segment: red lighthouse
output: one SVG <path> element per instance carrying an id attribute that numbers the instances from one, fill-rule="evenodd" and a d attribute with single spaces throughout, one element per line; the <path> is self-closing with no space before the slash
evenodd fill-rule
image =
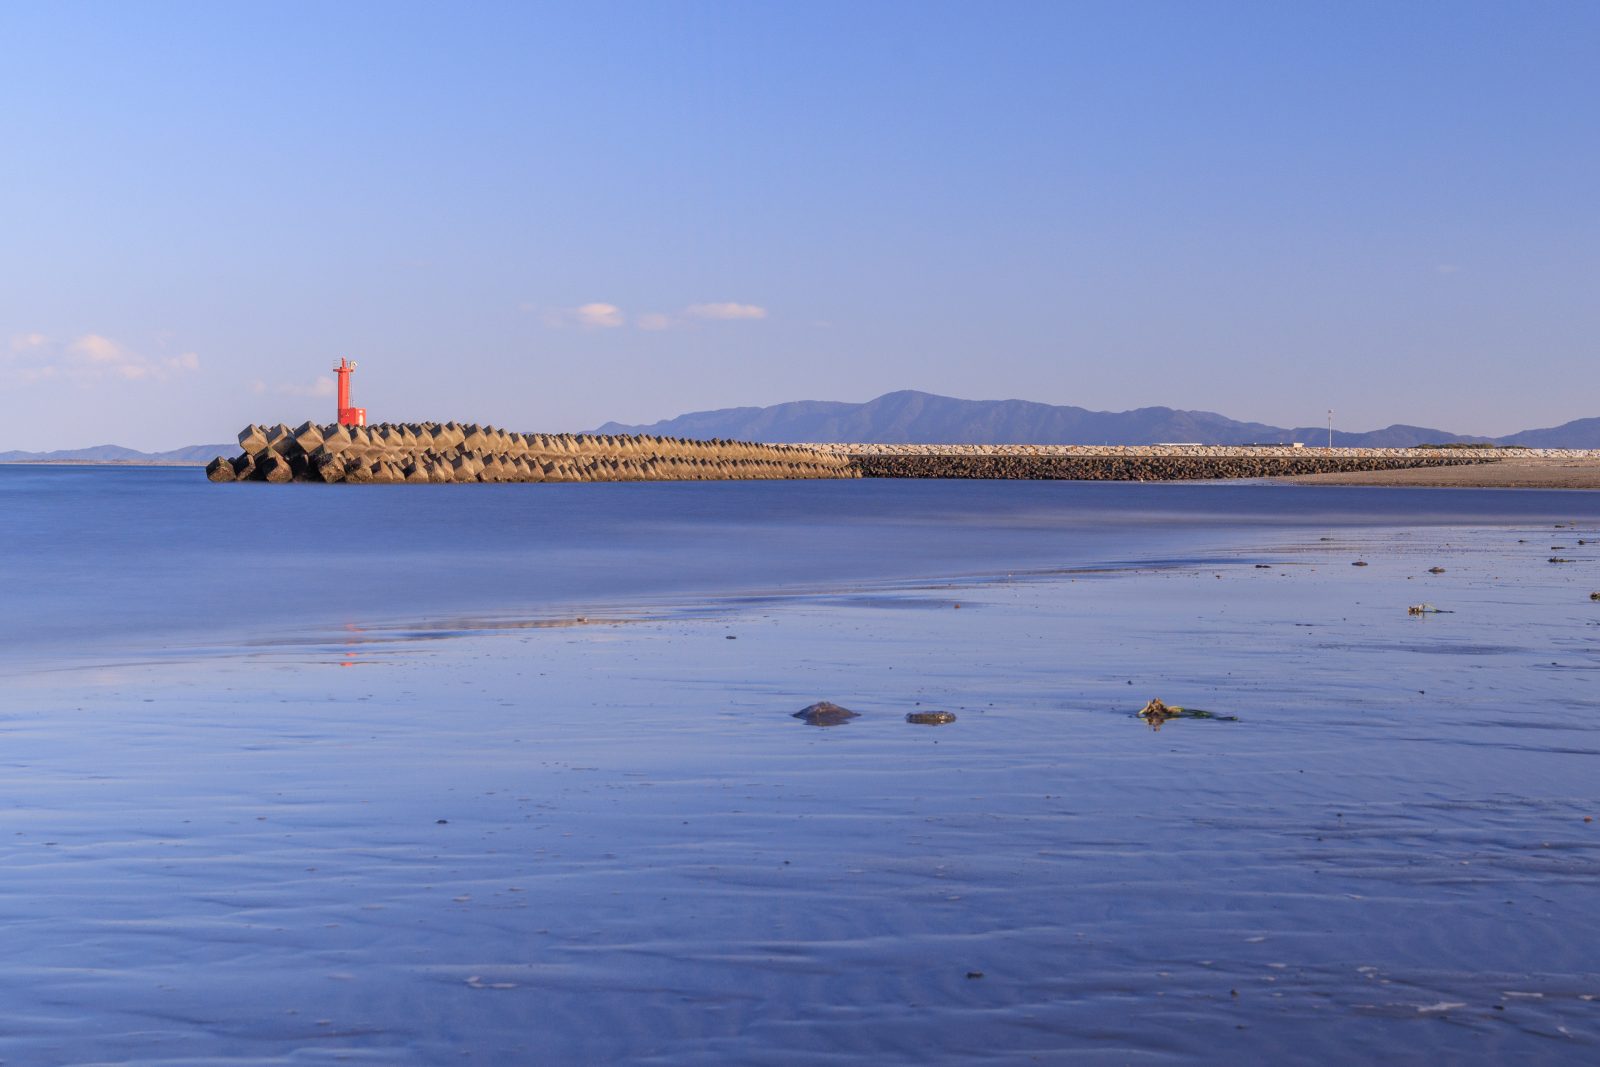
<path id="1" fill-rule="evenodd" d="M 337 377 L 338 422 L 342 425 L 351 426 L 364 426 L 366 422 L 366 413 L 364 408 L 352 407 L 350 403 L 350 376 L 357 366 L 355 362 L 341 358 L 340 364 L 333 369 Z"/>

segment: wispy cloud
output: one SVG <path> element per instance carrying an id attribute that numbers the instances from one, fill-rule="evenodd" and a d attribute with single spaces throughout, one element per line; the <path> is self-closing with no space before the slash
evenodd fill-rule
<path id="1" fill-rule="evenodd" d="M 574 326 L 585 328 L 616 328 L 625 325 L 625 317 L 621 309 L 615 305 L 603 302 L 590 302 L 576 307 L 545 309 L 541 318 L 548 327 L 557 328 Z M 534 310 L 525 304 L 524 310 Z"/>
<path id="2" fill-rule="evenodd" d="M 336 395 L 336 382 L 331 376 L 321 376 L 307 383 L 281 383 L 270 386 L 263 380 L 257 379 L 248 383 L 248 387 L 253 394 L 262 395 L 270 392 L 280 395 L 309 398 L 327 398 Z"/>
<path id="3" fill-rule="evenodd" d="M 616 328 L 631 324 L 637 330 L 654 332 L 691 326 L 708 322 L 754 321 L 767 318 L 767 309 L 757 305 L 732 302 L 703 303 L 690 305 L 675 313 L 652 311 L 630 315 L 617 305 L 603 302 L 594 302 L 575 307 L 542 309 L 526 302 L 520 305 L 521 311 L 540 312 L 545 325 L 552 328 L 576 327 L 599 328 Z"/>
<path id="4" fill-rule="evenodd" d="M 41 333 L 33 332 L 13 336 L 0 360 L 0 370 L 7 379 L 23 384 L 60 379 L 84 387 L 108 381 L 164 380 L 198 371 L 200 364 L 199 357 L 194 352 L 154 355 L 145 354 L 103 335 L 88 332 L 70 340 L 58 340 Z"/>
<path id="5" fill-rule="evenodd" d="M 767 317 L 767 309 L 756 305 L 727 302 L 690 305 L 683 313 L 687 318 L 718 321 L 759 320 Z"/>

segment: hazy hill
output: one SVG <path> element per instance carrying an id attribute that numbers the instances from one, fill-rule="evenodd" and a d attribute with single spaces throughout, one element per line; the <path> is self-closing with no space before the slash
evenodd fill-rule
<path id="1" fill-rule="evenodd" d="M 803 401 L 758 408 L 735 408 L 692 413 L 646 426 L 606 423 L 596 433 L 647 433 L 687 437 L 716 437 L 785 442 L 1124 444 L 1130 445 L 1169 442 L 1228 444 L 1293 442 L 1327 443 L 1326 427 L 1285 428 L 1233 420 L 1216 413 L 1153 407 L 1121 412 L 1102 412 L 1016 400 L 970 401 L 913 391 L 897 391 L 864 403 Z M 1366 433 L 1335 432 L 1335 444 L 1349 447 L 1403 447 L 1423 443 L 1487 440 L 1424 427 L 1397 425 Z M 1600 447 L 1600 422 L 1597 418 L 1593 444 L 1549 447 Z M 1561 435 L 1562 429 L 1528 433 Z"/>
<path id="2" fill-rule="evenodd" d="M 1122 412 L 1103 412 L 1017 400 L 971 401 L 906 390 L 889 393 L 864 403 L 810 401 L 696 412 L 644 426 L 608 422 L 592 433 L 643 433 L 694 438 L 727 438 L 773 442 L 1139 444 L 1170 442 L 1233 444 L 1293 442 L 1318 445 L 1327 443 L 1327 427 L 1284 428 L 1233 420 L 1216 413 L 1152 407 Z M 1599 417 L 1575 420 L 1557 427 L 1527 430 L 1498 438 L 1464 436 L 1437 429 L 1400 424 L 1365 432 L 1335 431 L 1334 444 L 1346 447 L 1406 447 L 1424 443 L 1483 442 L 1531 447 L 1600 449 Z M 191 446 L 152 454 L 114 445 L 48 452 L 0 451 L 0 462 L 204 464 L 216 455 L 236 455 L 237 445 L 230 443 Z"/>
<path id="3" fill-rule="evenodd" d="M 1587 418 L 1572 421 L 1557 427 L 1523 431 L 1497 439 L 1497 443 L 1539 448 L 1600 448 L 1600 418 Z"/>
<path id="4" fill-rule="evenodd" d="M 0 452 L 0 462 L 85 463 L 205 464 L 218 455 L 232 456 L 239 451 L 236 443 L 189 446 L 165 452 L 147 453 L 115 445 L 105 445 L 86 448 L 44 452 L 14 451 Z"/>

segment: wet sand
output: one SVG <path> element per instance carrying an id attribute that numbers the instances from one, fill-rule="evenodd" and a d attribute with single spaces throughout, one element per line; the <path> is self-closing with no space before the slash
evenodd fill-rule
<path id="1" fill-rule="evenodd" d="M 9 1063 L 706 1063 L 1581 1062 L 1600 1044 L 1600 920 L 1592 906 L 1600 871 L 1600 644 L 1600 552 L 1579 547 L 1600 525 L 1305 529 L 1194 558 L 1102 570 L 849 587 L 804 595 L 704 598 L 573 617 L 368 629 L 39 670 L 12 667 L 0 687 L 5 752 L 0 1057 Z M 1148 725 L 1136 713 L 1154 698 L 1218 715 Z M 860 715 L 820 729 L 792 714 L 825 699 Z M 936 710 L 957 718 L 934 728 L 904 718 Z M 1408 616 L 1423 601 L 1454 613 Z M 1547 564 L 1554 543 L 1577 562 Z"/>
<path id="2" fill-rule="evenodd" d="M 1546 489 L 1600 489 L 1600 457 L 1589 459 L 1546 457 L 1511 457 L 1492 463 L 1444 467 L 1306 475 L 1284 478 L 1279 480 L 1304 485 L 1537 488 Z"/>

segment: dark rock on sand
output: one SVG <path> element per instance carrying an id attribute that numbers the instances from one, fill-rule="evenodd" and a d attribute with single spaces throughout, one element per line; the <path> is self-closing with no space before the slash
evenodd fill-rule
<path id="1" fill-rule="evenodd" d="M 855 717 L 860 717 L 858 713 L 827 701 L 821 701 L 794 713 L 792 717 L 800 719 L 809 725 L 824 727 L 840 725 Z"/>
<path id="2" fill-rule="evenodd" d="M 905 718 L 908 723 L 923 725 L 942 725 L 954 722 L 957 718 L 955 714 L 947 711 L 933 711 L 908 713 Z"/>

